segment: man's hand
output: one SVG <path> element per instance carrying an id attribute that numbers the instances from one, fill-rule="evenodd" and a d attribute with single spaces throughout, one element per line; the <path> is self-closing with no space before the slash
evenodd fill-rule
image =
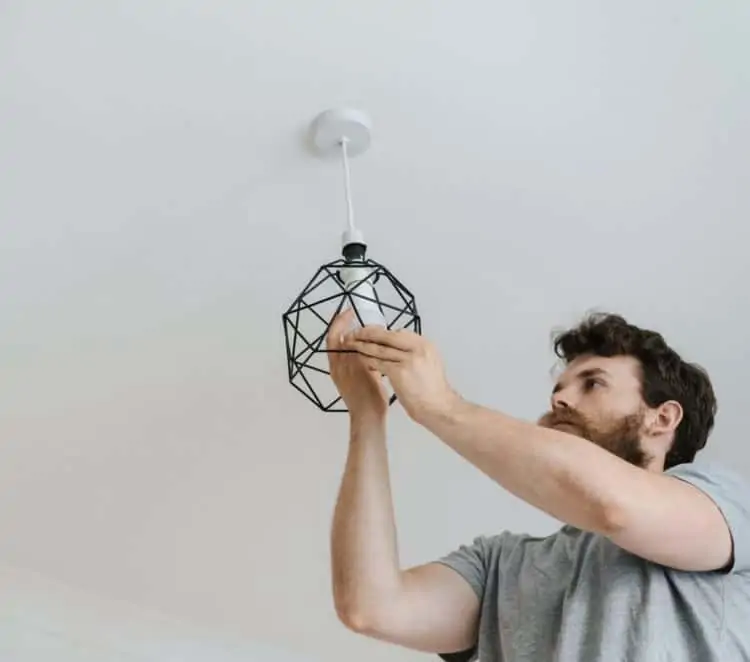
<path id="1" fill-rule="evenodd" d="M 344 346 L 343 341 L 351 326 L 354 316 L 352 311 L 348 310 L 338 316 L 330 327 L 326 342 L 331 377 L 352 418 L 358 420 L 379 421 L 387 415 L 388 399 L 380 374 L 372 371 L 365 365 L 364 360 L 349 347 Z"/>
<path id="2" fill-rule="evenodd" d="M 369 326 L 353 332 L 345 338 L 344 346 L 359 353 L 363 358 L 363 363 L 373 371 L 388 378 L 399 400 L 411 418 L 418 422 L 428 415 L 444 411 L 452 406 L 459 398 L 448 383 L 439 353 L 431 343 L 416 333 L 407 330 L 391 331 L 376 326 Z"/>

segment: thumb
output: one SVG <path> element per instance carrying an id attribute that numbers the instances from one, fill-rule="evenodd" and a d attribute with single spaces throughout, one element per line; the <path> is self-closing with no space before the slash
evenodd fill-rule
<path id="1" fill-rule="evenodd" d="M 326 341 L 329 348 L 340 348 L 343 343 L 343 338 L 350 328 L 353 317 L 353 311 L 347 309 L 336 316 L 331 323 L 328 332 Z"/>

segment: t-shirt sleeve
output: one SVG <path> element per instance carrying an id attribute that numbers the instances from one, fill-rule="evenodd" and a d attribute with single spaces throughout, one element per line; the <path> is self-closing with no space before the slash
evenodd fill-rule
<path id="1" fill-rule="evenodd" d="M 448 567 L 456 572 L 469 584 L 476 594 L 481 604 L 484 598 L 489 566 L 491 562 L 495 538 L 477 537 L 470 545 L 463 545 L 436 561 Z M 449 652 L 442 653 L 438 656 L 447 662 L 470 662 L 477 659 L 478 648 L 476 644 L 471 648 L 465 651 Z"/>
<path id="2" fill-rule="evenodd" d="M 669 469 L 666 473 L 691 484 L 705 493 L 716 505 L 722 514 L 728 525 L 733 545 L 733 557 L 731 565 L 726 571 L 731 572 L 750 572 L 750 481 L 741 475 L 725 468 L 714 465 L 703 466 L 691 463 L 682 465 Z"/>
<path id="3" fill-rule="evenodd" d="M 490 553 L 488 540 L 484 537 L 478 537 L 469 545 L 463 545 L 441 558 L 437 562 L 449 567 L 463 577 L 475 592 L 481 604 L 483 599 Z"/>

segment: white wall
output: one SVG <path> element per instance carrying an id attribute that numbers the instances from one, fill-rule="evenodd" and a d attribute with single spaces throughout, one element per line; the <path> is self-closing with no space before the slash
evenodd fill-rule
<path id="1" fill-rule="evenodd" d="M 260 662 L 304 662 L 302 658 L 260 644 L 234 641 L 227 636 L 199 631 L 155 613 L 127 604 L 99 598 L 31 573 L 7 566 L 0 566 L 0 659 L 4 662 Z"/>

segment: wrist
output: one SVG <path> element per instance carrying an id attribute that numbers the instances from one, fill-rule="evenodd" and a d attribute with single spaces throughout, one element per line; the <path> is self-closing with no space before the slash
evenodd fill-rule
<path id="1" fill-rule="evenodd" d="M 369 436 L 376 434 L 384 434 L 386 427 L 386 414 L 373 411 L 364 411 L 360 412 L 350 412 L 350 431 L 352 439 Z"/>
<path id="2" fill-rule="evenodd" d="M 428 429 L 432 430 L 437 427 L 455 423 L 460 420 L 462 414 L 470 404 L 455 391 L 451 389 L 446 392 L 445 396 L 438 401 L 430 405 L 424 407 L 417 413 L 416 422 Z"/>

